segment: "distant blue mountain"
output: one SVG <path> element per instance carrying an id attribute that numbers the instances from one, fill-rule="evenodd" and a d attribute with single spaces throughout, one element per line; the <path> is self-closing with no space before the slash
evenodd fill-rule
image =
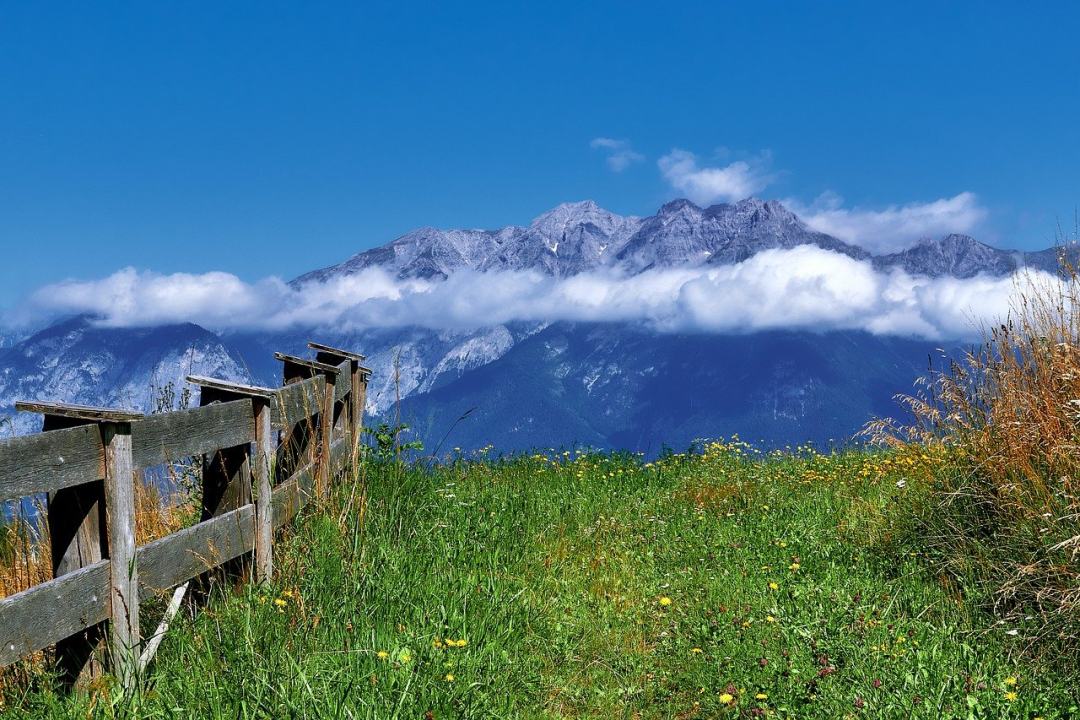
<path id="1" fill-rule="evenodd" d="M 631 325 L 557 323 L 519 342 L 498 361 L 482 366 L 428 392 L 411 395 L 401 404 L 400 413 L 429 449 L 475 448 L 490 444 L 501 450 L 560 447 L 575 443 L 606 448 L 619 448 L 655 454 L 665 445 L 682 451 L 696 439 L 736 435 L 767 448 L 811 442 L 821 447 L 844 443 L 871 417 L 900 415 L 893 394 L 913 390 L 913 380 L 926 372 L 929 356 L 940 354 L 932 343 L 853 332 L 824 333 L 773 331 L 744 335 L 656 335 Z"/>
<path id="2" fill-rule="evenodd" d="M 473 448 L 489 444 L 506 450 L 583 444 L 655 452 L 663 445 L 682 446 L 699 437 L 736 434 L 769 446 L 847 439 L 872 416 L 898 413 L 892 395 L 909 390 L 938 343 L 845 332 L 770 331 L 751 334 L 685 335 L 650 332 L 634 324 L 510 323 L 463 331 L 409 327 L 355 331 L 211 332 L 194 325 L 109 330 L 84 317 L 62 321 L 33 335 L 0 333 L 0 414 L 10 411 L 16 399 L 40 399 L 149 408 L 159 388 L 192 372 L 266 384 L 280 382 L 274 350 L 303 354 L 309 338 L 366 352 L 373 373 L 368 410 L 377 419 L 407 418 L 431 450 L 446 436 L 446 445 Z M 1001 276 L 1023 266 L 1055 271 L 1061 249 L 1024 253 L 993 248 L 963 234 L 925 240 L 901 252 L 881 256 L 812 229 L 779 202 L 754 199 L 702 208 L 686 200 L 671 201 L 646 218 L 618 216 L 589 201 L 560 205 L 527 225 L 488 230 L 420 229 L 336 265 L 297 277 L 294 287 L 378 267 L 402 278 L 444 279 L 459 271 L 533 270 L 560 278 L 600 268 L 632 274 L 653 268 L 732 264 L 765 250 L 811 245 L 867 262 L 881 270 L 900 268 L 913 275 L 966 278 L 981 274 Z M 30 420 L 20 420 L 20 432 L 32 427 Z M 1067 254 L 1076 262 L 1075 246 Z"/>

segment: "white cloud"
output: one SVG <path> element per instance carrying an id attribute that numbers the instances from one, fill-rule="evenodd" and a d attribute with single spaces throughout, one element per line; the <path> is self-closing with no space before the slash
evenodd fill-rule
<path id="1" fill-rule="evenodd" d="M 604 150 L 607 154 L 606 163 L 612 171 L 618 173 L 623 171 L 633 164 L 645 160 L 644 155 L 634 151 L 628 141 L 602 137 L 597 137 L 590 142 L 590 148 Z"/>
<path id="2" fill-rule="evenodd" d="M 769 156 L 765 154 L 748 161 L 739 160 L 720 167 L 699 167 L 695 154 L 681 149 L 674 149 L 658 160 L 658 166 L 664 179 L 677 191 L 697 204 L 704 206 L 719 202 L 737 201 L 758 193 L 768 186 L 773 178 L 767 171 Z"/>
<path id="3" fill-rule="evenodd" d="M 248 284 L 228 273 L 162 275 L 126 269 L 102 280 L 54 284 L 35 293 L 22 308 L 23 321 L 73 313 L 91 313 L 108 326 L 140 326 L 191 321 L 212 329 L 359 328 L 417 326 L 436 328 L 473 328 L 515 321 L 634 321 L 661 331 L 740 332 L 779 328 L 819 330 L 860 329 L 875 333 L 947 339 L 974 337 L 977 322 L 992 322 L 1006 314 L 1018 277 L 916 278 L 898 270 L 878 273 L 867 263 L 809 245 L 792 249 L 766 251 L 736 265 L 652 270 L 631 276 L 608 273 L 587 273 L 560 279 L 533 272 L 457 273 L 445 281 L 399 280 L 374 267 L 353 275 L 293 287 L 274 277 Z M 1055 282 L 1047 275 L 1036 276 L 1047 282 Z"/>
<path id="4" fill-rule="evenodd" d="M 842 207 L 842 199 L 834 193 L 824 193 L 811 206 L 802 206 L 796 201 L 785 201 L 786 205 L 799 215 L 810 227 L 862 247 L 874 253 L 894 252 L 909 247 L 922 238 L 943 236 L 949 233 L 971 233 L 986 217 L 987 213 L 972 192 L 962 192 L 953 197 L 922 203 L 911 203 L 904 205 L 891 205 L 879 210 Z"/>

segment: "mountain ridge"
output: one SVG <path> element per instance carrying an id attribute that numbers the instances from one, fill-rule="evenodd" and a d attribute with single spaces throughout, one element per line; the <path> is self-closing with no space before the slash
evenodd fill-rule
<path id="1" fill-rule="evenodd" d="M 632 274 L 655 268 L 739 263 L 765 250 L 811 245 L 869 263 L 882 272 L 899 269 L 916 276 L 969 278 L 979 274 L 1000 276 L 1025 267 L 1052 272 L 1057 271 L 1060 247 L 1037 251 L 1001 250 L 969 236 L 953 232 L 937 239 L 923 238 L 911 246 L 893 253 L 875 254 L 858 245 L 815 230 L 779 201 L 752 197 L 733 203 L 719 203 L 703 208 L 686 199 L 671 200 L 648 217 L 622 216 L 604 209 L 592 200 L 563 203 L 537 216 L 528 226 L 511 225 L 496 229 L 459 229 L 417 228 L 383 245 L 356 254 L 341 263 L 302 274 L 291 282 L 296 286 L 379 267 L 402 279 L 444 279 L 456 271 L 535 270 L 558 278 L 601 269 L 616 269 Z M 1080 256 L 1077 247 L 1065 248 L 1072 260 Z"/>

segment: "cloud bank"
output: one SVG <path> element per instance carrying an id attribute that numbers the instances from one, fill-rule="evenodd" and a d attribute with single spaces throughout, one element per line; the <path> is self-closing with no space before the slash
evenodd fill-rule
<path id="1" fill-rule="evenodd" d="M 662 332 L 745 332 L 781 328 L 819 330 L 857 329 L 874 333 L 940 339 L 962 339 L 976 335 L 976 324 L 1004 318 L 1018 284 L 1033 279 L 1054 283 L 1049 275 L 933 279 L 911 276 L 901 271 L 877 272 L 867 263 L 809 245 L 792 249 L 764 251 L 737 265 L 660 269 L 629 276 L 612 273 L 588 273 L 558 279 L 534 272 L 458 273 L 443 281 L 399 280 L 374 267 L 353 275 L 294 287 L 274 277 L 250 284 L 226 272 L 163 275 L 127 268 L 101 280 L 64 282 L 41 288 L 19 309 L 17 318 L 26 324 L 65 314 L 90 313 L 104 325 L 124 327 L 193 322 L 215 330 L 278 330 L 297 327 L 348 329 L 409 326 L 468 329 L 516 321 L 632 321 Z"/>
<path id="2" fill-rule="evenodd" d="M 911 203 L 903 205 L 892 205 L 880 210 L 842 207 L 842 199 L 834 193 L 824 193 L 809 207 L 801 206 L 796 200 L 784 202 L 812 228 L 851 243 L 859 245 L 876 254 L 898 251 L 909 247 L 917 240 L 929 237 L 936 238 L 952 233 L 971 233 L 986 217 L 987 213 L 972 192 L 962 192 L 953 197 L 922 203 Z"/>

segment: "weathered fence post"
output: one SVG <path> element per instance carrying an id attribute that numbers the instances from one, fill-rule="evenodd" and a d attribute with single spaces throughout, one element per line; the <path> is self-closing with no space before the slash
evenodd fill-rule
<path id="1" fill-rule="evenodd" d="M 364 367 L 360 364 L 366 359 L 364 355 L 343 350 L 314 342 L 309 342 L 308 347 L 316 351 L 316 360 L 328 364 L 339 364 L 347 360 L 350 362 L 350 384 L 349 401 L 347 405 L 347 428 L 351 438 L 351 450 L 354 455 L 358 446 L 363 425 L 363 417 L 365 406 L 367 381 L 371 373 L 370 369 Z"/>
<path id="2" fill-rule="evenodd" d="M 72 405 L 41 403 L 16 403 L 17 410 L 44 414 L 43 430 L 48 431 L 96 423 L 101 434 L 103 457 L 100 479 L 49 493 L 47 509 L 54 577 L 59 577 L 104 559 L 110 559 L 109 599 L 111 660 L 125 688 L 131 688 L 136 681 L 139 651 L 139 606 L 136 555 L 131 422 L 142 417 L 141 413 Z M 57 643 L 56 664 L 62 680 L 69 685 L 100 675 L 101 667 L 94 654 L 102 639 L 103 629 L 100 624 Z"/>
<path id="3" fill-rule="evenodd" d="M 186 381 L 201 387 L 201 405 L 240 399 L 251 399 L 254 418 L 253 448 L 244 450 L 252 459 L 253 472 L 248 490 L 249 496 L 253 491 L 256 516 L 255 539 L 255 565 L 256 577 L 259 582 L 268 581 L 272 576 L 272 545 L 273 541 L 272 508 L 272 460 L 276 446 L 271 420 L 272 407 L 277 394 L 273 389 L 237 384 L 205 377 L 189 376 Z M 215 514 L 234 508 L 216 508 Z"/>
<path id="4" fill-rule="evenodd" d="M 137 574 L 135 508 L 131 424 L 125 423 L 104 423 L 101 427 L 105 449 L 106 463 L 105 482 L 110 568 L 111 657 L 122 684 L 128 690 L 133 688 L 137 679 L 140 639 L 138 578 Z"/>
<path id="5" fill-rule="evenodd" d="M 325 380 L 325 393 L 318 411 L 319 419 L 319 426 L 316 431 L 317 435 L 315 458 L 317 465 L 317 475 L 318 493 L 320 497 L 327 497 L 330 489 L 330 452 L 334 419 L 335 389 L 338 373 L 337 366 L 275 352 L 275 358 L 283 363 L 283 384 L 287 385 L 295 382 L 322 375 Z"/>

